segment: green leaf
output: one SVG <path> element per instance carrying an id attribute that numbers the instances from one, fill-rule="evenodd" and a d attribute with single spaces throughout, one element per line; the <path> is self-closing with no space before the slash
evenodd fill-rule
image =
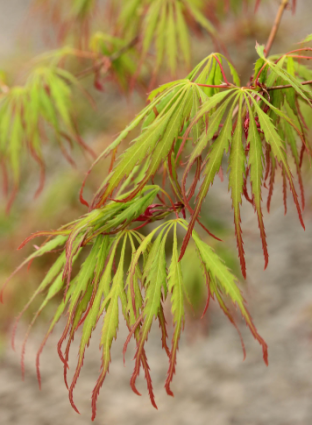
<path id="1" fill-rule="evenodd" d="M 228 89 L 230 90 L 225 90 L 221 92 L 216 94 L 210 98 L 208 98 L 204 104 L 202 106 L 197 116 L 197 120 L 198 119 L 204 115 L 209 112 L 221 102 L 224 98 L 230 94 L 235 94 L 233 93 L 237 91 L 234 89 Z"/>
<path id="2" fill-rule="evenodd" d="M 167 35 L 166 40 L 166 44 L 167 58 L 170 70 L 172 75 L 175 75 L 176 71 L 176 66 L 177 62 L 176 57 L 177 52 L 176 37 L 176 27 L 174 19 L 173 8 L 173 4 L 169 2 L 168 9 L 169 7 L 168 14 L 167 28 L 166 31 Z"/>
<path id="3" fill-rule="evenodd" d="M 58 78 L 52 77 L 54 78 L 50 78 L 50 82 L 51 96 L 54 102 L 55 102 L 55 106 L 62 119 L 64 123 L 68 128 L 68 129 L 72 129 L 72 124 L 69 112 L 69 107 L 70 91 L 68 87 Z"/>
<path id="4" fill-rule="evenodd" d="M 195 117 L 197 114 L 200 108 L 200 95 L 198 90 L 193 90 L 193 103 L 190 118 L 191 123 L 195 121 Z M 200 135 L 204 126 L 204 121 L 202 120 L 198 120 L 197 122 L 193 124 L 191 132 L 191 136 L 193 141 L 193 144 L 196 144 L 200 137 Z M 174 153 L 177 154 L 178 150 Z"/>
<path id="5" fill-rule="evenodd" d="M 112 278 L 113 272 L 114 261 L 118 245 L 124 236 L 122 232 L 113 242 L 111 248 L 109 252 L 109 258 L 98 286 L 97 296 L 98 302 L 101 302 L 104 296 L 103 303 L 102 301 L 101 306 L 97 311 L 97 319 L 99 319 L 103 312 L 106 307 L 111 287 Z"/>
<path id="6" fill-rule="evenodd" d="M 176 23 L 176 27 L 178 39 L 180 46 L 180 48 L 183 54 L 186 65 L 189 66 L 191 61 L 190 44 L 190 42 L 188 34 L 188 29 L 183 16 L 183 7 L 181 3 L 177 2 L 175 9 L 176 11 L 176 16 L 177 20 Z"/>
<path id="7" fill-rule="evenodd" d="M 273 154 L 277 158 L 278 162 L 282 163 L 287 170 L 288 166 L 282 141 L 276 130 L 272 121 L 265 112 L 261 109 L 259 105 L 253 97 L 250 94 L 249 97 L 252 101 L 255 108 L 255 111 L 258 115 L 261 128 L 263 130 L 266 142 L 270 144 Z"/>
<path id="8" fill-rule="evenodd" d="M 255 48 L 257 52 L 260 57 L 260 58 L 265 59 L 265 55 L 264 53 L 265 47 L 264 45 L 260 45 L 257 43 L 256 42 L 256 46 Z"/>
<path id="9" fill-rule="evenodd" d="M 312 34 L 311 34 L 309 35 L 305 38 L 305 39 L 300 42 L 301 43 L 307 43 L 311 41 L 312 41 Z"/>
<path id="10" fill-rule="evenodd" d="M 171 88 L 174 86 L 178 86 L 183 83 L 185 83 L 185 80 L 181 79 L 183 80 L 178 80 L 164 84 L 153 90 L 148 97 L 147 101 L 152 101 L 157 95 L 163 92 L 169 88 Z"/>
<path id="11" fill-rule="evenodd" d="M 144 160 L 146 156 L 152 152 L 159 139 L 165 130 L 166 126 L 171 118 L 171 114 L 167 115 L 155 121 L 155 125 L 149 127 L 147 131 L 142 134 L 122 155 L 117 165 L 113 170 L 110 176 L 105 180 L 109 183 L 106 188 L 104 196 L 109 195 L 125 177 L 127 177 L 135 166 Z"/>
<path id="12" fill-rule="evenodd" d="M 292 57 L 288 57 L 287 60 L 287 72 L 294 77 L 295 77 L 295 63 L 293 58 Z"/>
<path id="13" fill-rule="evenodd" d="M 200 212 L 203 202 L 213 181 L 216 174 L 220 168 L 224 151 L 228 149 L 229 142 L 231 138 L 232 124 L 232 115 L 235 104 L 235 101 L 234 101 L 227 116 L 225 123 L 218 137 L 214 142 L 206 158 L 206 165 L 203 172 L 204 179 L 197 195 L 195 209 L 191 211 L 192 215 L 188 230 L 183 242 L 181 252 L 181 258 L 182 258 L 189 240 L 196 221 Z M 209 138 L 213 137 L 219 126 L 222 116 L 220 116 L 220 112 L 224 114 L 228 103 L 233 99 L 237 99 L 239 95 L 234 94 L 226 100 L 224 105 L 209 119 L 207 135 L 203 134 L 203 135 L 197 144 L 191 156 L 183 176 L 183 183 L 185 183 L 188 173 L 196 157 L 198 157 L 206 146 Z M 219 97 L 225 93 L 219 93 L 208 99 L 207 103 L 210 103 L 215 97 Z M 203 109 L 207 109 L 207 105 L 203 105 L 203 107 L 198 114 L 201 115 Z M 187 199 L 184 196 L 184 201 L 189 208 Z M 211 124 L 211 131 L 209 129 Z"/>
<path id="14" fill-rule="evenodd" d="M 295 204 L 297 208 L 299 219 L 303 228 L 305 227 L 303 221 L 301 210 L 290 170 L 288 164 L 285 152 L 283 147 L 283 143 L 272 122 L 270 118 L 263 111 L 253 97 L 249 93 L 249 98 L 251 99 L 256 111 L 257 115 L 258 115 L 261 128 L 263 130 L 265 139 L 270 145 L 274 156 L 278 162 L 282 164 L 285 171 L 287 175 L 291 188 Z"/>
<path id="15" fill-rule="evenodd" d="M 293 76 L 287 72 L 287 71 L 282 68 L 282 62 L 280 61 L 276 64 L 268 60 L 267 61 L 268 65 L 270 68 L 271 72 L 275 73 L 276 75 L 280 77 L 293 87 L 294 90 L 304 99 L 309 103 L 311 103 L 311 94 L 310 90 L 305 87 L 298 78 Z M 268 86 L 270 86 L 269 82 L 268 81 Z"/>
<path id="16" fill-rule="evenodd" d="M 262 199 L 261 195 L 261 191 L 263 175 L 263 166 L 264 158 L 261 139 L 258 130 L 253 114 L 253 112 L 248 100 L 247 98 L 245 103 L 248 105 L 249 117 L 248 142 L 250 143 L 250 148 L 249 153 L 248 164 L 250 168 L 250 176 L 253 198 L 258 217 L 258 221 L 262 243 L 263 250 L 265 261 L 265 269 L 268 264 L 268 254 L 265 230 L 263 221 L 263 217 L 261 207 L 261 203 Z"/>
<path id="17" fill-rule="evenodd" d="M 219 56 L 221 56 L 226 60 L 228 65 L 230 69 L 231 74 L 233 79 L 234 84 L 239 87 L 240 87 L 241 84 L 239 76 L 236 70 L 230 61 L 225 58 L 224 56 L 219 54 Z"/>
<path id="18" fill-rule="evenodd" d="M 142 308 L 143 303 L 143 299 L 142 294 L 140 288 L 140 283 L 142 280 L 142 274 L 139 265 L 135 263 L 134 268 L 134 276 L 131 276 L 131 273 L 128 273 L 126 284 L 126 286 L 128 289 L 128 297 L 127 312 L 129 312 L 129 325 L 134 326 L 137 320 L 137 316 Z M 131 244 L 132 252 L 132 258 L 136 253 L 135 246 L 133 240 L 133 235 L 130 233 L 129 235 Z M 133 304 L 131 294 L 131 278 L 132 280 L 135 310 L 133 307 Z M 135 330 L 135 334 L 137 341 L 139 338 L 139 327 Z"/>
<path id="19" fill-rule="evenodd" d="M 229 174 L 229 189 L 231 189 L 232 204 L 234 211 L 234 217 L 235 229 L 242 273 L 246 279 L 246 265 L 245 261 L 241 226 L 240 207 L 242 200 L 243 186 L 244 182 L 246 158 L 242 140 L 243 131 L 242 130 L 242 95 L 239 100 L 239 106 L 237 122 L 232 141 L 231 146 L 229 162 L 230 173 Z"/>
<path id="20" fill-rule="evenodd" d="M 206 160 L 207 164 L 204 169 L 203 174 L 205 178 L 198 195 L 197 201 L 198 209 L 203 199 L 206 195 L 209 187 L 212 183 L 217 172 L 219 171 L 224 151 L 227 151 L 229 142 L 231 138 L 232 122 L 232 118 L 231 113 L 233 110 L 235 102 L 234 101 L 231 109 L 227 116 L 225 123 L 221 130 L 220 134 L 217 139 L 213 143 L 211 149 L 208 154 Z M 209 120 L 208 131 L 203 133 L 200 139 L 192 153 L 188 162 L 188 165 L 184 174 L 185 178 L 190 168 L 196 159 L 208 145 L 208 141 L 218 132 L 220 122 L 230 101 L 233 100 L 233 96 L 227 99 L 216 111 Z"/>
<path id="21" fill-rule="evenodd" d="M 186 93 L 190 93 L 184 85 L 177 93 L 175 97 L 171 100 L 172 105 L 169 104 L 168 111 L 164 110 L 155 120 L 134 142 L 123 154 L 119 162 L 110 175 L 106 179 L 107 185 L 102 196 L 102 202 L 109 196 L 112 191 L 124 178 L 128 176 L 134 167 L 145 159 L 145 157 L 153 152 L 153 163 L 149 169 L 148 174 L 145 179 L 146 180 L 156 171 L 167 151 L 169 152 L 175 136 L 172 131 L 176 131 L 177 124 L 183 120 L 183 116 L 180 115 L 183 110 L 186 98 Z M 140 190 L 138 185 L 137 192 Z M 165 151 L 162 150 L 164 146 Z"/>
<path id="22" fill-rule="evenodd" d="M 65 300 L 63 299 L 57 309 L 55 314 L 54 315 L 47 333 L 46 334 L 42 343 L 41 344 L 37 353 L 36 361 L 37 377 L 39 385 L 39 388 L 41 388 L 41 384 L 40 365 L 40 357 L 43 350 L 45 344 L 49 336 L 52 332 L 56 324 L 59 320 L 64 312 L 67 305 L 72 292 L 74 288 L 73 284 L 69 289 L 66 296 Z"/>
<path id="23" fill-rule="evenodd" d="M 190 13 L 197 22 L 205 29 L 211 34 L 214 35 L 216 31 L 212 24 L 209 21 L 200 11 L 194 3 L 190 0 L 186 0 L 185 2 L 185 6 L 189 9 Z"/>
<path id="24" fill-rule="evenodd" d="M 162 2 L 158 0 L 153 3 L 150 7 L 146 16 L 144 24 L 143 41 L 142 52 L 144 56 L 148 51 L 150 47 L 152 40 L 154 36 L 156 27 L 159 20 L 160 11 L 162 6 Z"/>
<path id="25" fill-rule="evenodd" d="M 170 386 L 175 370 L 179 338 L 184 326 L 185 317 L 184 308 L 184 292 L 181 265 L 179 261 L 179 255 L 177 245 L 176 223 L 175 225 L 172 256 L 168 278 L 168 289 L 171 296 L 171 309 L 175 328 L 172 340 L 172 346 L 170 356 L 170 360 L 165 387 L 168 394 L 173 396 Z"/>
<path id="26" fill-rule="evenodd" d="M 50 240 L 29 256 L 24 260 L 21 264 L 10 276 L 5 282 L 1 290 L 0 299 L 1 300 L 2 300 L 3 294 L 4 291 L 11 278 L 23 267 L 27 264 L 34 259 L 54 250 L 56 248 L 62 245 L 64 245 L 68 238 L 68 236 L 59 235 L 54 238 Z"/>
<path id="27" fill-rule="evenodd" d="M 117 270 L 113 279 L 112 286 L 109 294 L 106 299 L 106 303 L 108 303 L 107 311 L 104 317 L 100 346 L 102 349 L 102 359 L 101 372 L 97 382 L 93 391 L 92 400 L 92 420 L 94 420 L 96 413 L 96 404 L 98 395 L 107 373 L 111 359 L 111 354 L 110 352 L 113 340 L 117 335 L 119 320 L 118 314 L 119 314 L 118 300 L 120 297 L 123 309 L 126 309 L 126 297 L 124 291 L 124 268 L 125 250 L 127 238 L 125 236 Z"/>
<path id="28" fill-rule="evenodd" d="M 89 13 L 91 13 L 96 3 L 96 1 L 94 0 L 73 0 L 72 5 L 72 13 L 77 16 L 81 18 L 85 18 L 85 16 Z"/>
<path id="29" fill-rule="evenodd" d="M 22 138 L 23 129 L 21 119 L 19 115 L 16 115 L 13 121 L 12 126 L 10 138 L 9 150 L 10 162 L 12 168 L 14 181 L 15 186 L 17 186 L 20 178 L 20 152 L 22 144 L 21 138 Z"/>
<path id="30" fill-rule="evenodd" d="M 256 61 L 255 66 L 254 76 L 253 79 L 256 79 L 259 73 L 263 66 L 266 62 L 264 58 L 260 58 Z M 266 76 L 267 71 L 267 67 L 264 69 L 263 69 L 259 78 L 259 81 L 262 83 L 264 83 Z"/>
<path id="31" fill-rule="evenodd" d="M 193 230 L 193 238 L 199 253 L 201 259 L 212 281 L 221 293 L 221 294 L 228 295 L 233 303 L 237 305 L 253 335 L 262 346 L 263 352 L 263 357 L 266 364 L 268 364 L 268 358 L 267 345 L 258 333 L 246 308 L 242 294 L 236 284 L 236 279 L 217 255 L 208 245 L 201 241 L 197 233 Z"/>
<path id="32" fill-rule="evenodd" d="M 120 230 L 126 227 L 138 218 L 149 207 L 159 191 L 159 187 L 152 187 L 152 190 L 145 195 L 134 199 L 127 203 L 122 203 L 118 202 L 117 206 L 123 207 L 123 209 L 120 213 L 112 211 L 112 218 L 110 221 L 107 216 L 103 224 L 94 227 L 97 231 L 95 234 L 108 232 L 117 228 L 121 225 Z"/>
<path id="33" fill-rule="evenodd" d="M 167 275 L 166 270 L 166 265 L 165 244 L 168 233 L 172 225 L 171 223 L 169 229 L 163 228 L 157 237 L 151 248 L 145 268 L 143 277 L 146 290 L 145 299 L 145 303 L 142 314 L 143 322 L 140 332 L 140 339 L 135 357 L 135 366 L 131 381 L 132 388 L 137 392 L 135 388 L 135 382 L 140 370 L 140 366 L 141 358 L 145 343 L 153 321 L 158 315 L 161 303 L 161 294 L 166 286 L 166 279 Z M 135 265 L 135 263 L 133 263 L 132 269 Z"/>
<path id="34" fill-rule="evenodd" d="M 166 33 L 167 17 L 166 8 L 166 4 L 163 3 L 162 6 L 158 25 L 157 27 L 155 43 L 156 51 L 156 72 L 158 71 L 161 66 L 163 59 L 165 47 L 166 39 L 165 35 Z"/>
<path id="35" fill-rule="evenodd" d="M 90 253 L 82 265 L 79 273 L 76 279 L 77 283 L 73 294 L 70 301 L 69 314 L 69 320 L 70 320 L 74 310 L 81 296 L 86 290 L 88 286 L 92 280 L 93 279 L 96 267 L 98 251 L 102 242 L 103 236 L 99 235 L 96 239 Z"/>

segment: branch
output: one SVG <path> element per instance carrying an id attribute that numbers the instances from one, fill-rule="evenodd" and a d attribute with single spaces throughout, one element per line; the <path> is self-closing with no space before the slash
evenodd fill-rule
<path id="1" fill-rule="evenodd" d="M 281 3 L 272 29 L 264 51 L 266 57 L 267 57 L 270 51 L 275 38 L 284 12 L 288 4 L 288 0 L 281 0 Z"/>
<path id="2" fill-rule="evenodd" d="M 266 86 L 266 90 L 270 91 L 273 90 L 284 89 L 293 88 L 293 86 L 291 85 L 279 85 L 281 86 L 267 87 Z M 302 82 L 301 85 L 312 85 L 312 80 L 310 80 L 308 81 Z"/>
<path id="3" fill-rule="evenodd" d="M 109 57 L 110 60 L 113 61 L 117 60 L 121 55 L 131 48 L 134 47 L 137 42 L 138 42 L 139 38 L 137 35 L 135 38 L 134 38 L 127 44 L 118 51 L 113 54 L 110 56 Z"/>
<path id="4" fill-rule="evenodd" d="M 104 56 L 101 61 L 97 64 L 84 70 L 77 75 L 77 78 L 82 78 L 90 74 L 91 73 L 102 70 L 101 69 L 105 63 L 110 62 L 110 63 L 116 60 L 124 53 L 132 47 L 138 42 L 138 36 L 137 36 L 133 39 L 118 51 L 114 53 L 110 56 Z"/>
<path id="5" fill-rule="evenodd" d="M 195 83 L 197 86 L 211 88 L 225 88 L 236 87 L 236 86 L 230 83 L 224 83 L 220 85 L 211 85 Z"/>

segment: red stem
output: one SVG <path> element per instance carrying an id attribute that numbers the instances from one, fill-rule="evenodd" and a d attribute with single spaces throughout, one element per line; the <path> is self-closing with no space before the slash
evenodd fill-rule
<path id="1" fill-rule="evenodd" d="M 213 57 L 214 57 L 218 64 L 222 73 L 224 81 L 226 81 L 224 82 L 228 84 L 226 85 L 230 85 L 230 83 L 228 81 L 223 68 L 221 64 L 221 63 L 217 57 L 217 56 L 214 55 Z"/>

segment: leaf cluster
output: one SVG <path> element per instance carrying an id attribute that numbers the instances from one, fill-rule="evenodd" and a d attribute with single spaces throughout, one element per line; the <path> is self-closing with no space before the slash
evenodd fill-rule
<path id="1" fill-rule="evenodd" d="M 213 54 L 201 62 L 189 75 L 186 79 L 167 84 L 152 92 L 149 97 L 150 103 L 107 149 L 100 158 L 114 152 L 131 131 L 142 122 L 142 133 L 133 140 L 129 148 L 116 160 L 116 164 L 101 186 L 92 203 L 93 208 L 101 207 L 125 178 L 129 183 L 134 176 L 141 174 L 134 182 L 133 187 L 126 199 L 130 201 L 161 169 L 164 176 L 168 175 L 171 188 L 176 198 L 191 214 L 189 229 L 182 247 L 182 257 L 193 228 L 200 215 L 202 204 L 216 175 L 221 171 L 224 154 L 228 154 L 229 188 L 231 192 L 237 242 L 243 275 L 246 276 L 246 269 L 240 220 L 240 205 L 243 197 L 252 204 L 257 212 L 266 266 L 268 262 L 268 254 L 261 207 L 262 186 L 270 175 L 268 206 L 270 208 L 275 173 L 280 167 L 284 180 L 284 193 L 288 182 L 303 226 L 302 215 L 289 163 L 293 157 L 298 176 L 301 193 L 301 206 L 304 207 L 304 195 L 300 168 L 303 154 L 310 151 L 305 135 L 306 125 L 300 111 L 300 103 L 311 104 L 311 90 L 301 82 L 309 76 L 309 70 L 290 55 L 286 55 L 275 62 L 263 57 L 263 47 L 258 49 L 260 57 L 256 64 L 254 77 L 249 87 L 239 87 L 239 79 L 234 67 L 219 54 Z M 177 170 L 183 150 L 193 144 L 192 152 L 184 164 L 183 177 L 179 183 Z M 234 83 L 229 83 L 222 65 L 222 60 L 226 62 L 232 74 Z M 194 178 L 187 190 L 188 175 L 194 169 Z M 286 89 L 272 90 L 280 85 L 286 85 Z M 198 183 L 202 182 L 194 200 L 193 199 Z M 300 154 L 297 145 L 298 138 L 302 145 Z M 248 179 L 251 184 L 251 195 L 248 194 Z"/>
<path id="2" fill-rule="evenodd" d="M 199 25 L 212 36 L 215 35 L 215 29 L 203 13 L 204 2 L 197 0 L 183 0 L 176 2 L 169 0 L 158 0 L 154 1 L 146 0 L 131 0 L 123 7 L 118 19 L 118 23 L 124 36 L 129 39 L 141 34 L 142 38 L 142 43 L 141 52 L 143 61 L 150 50 L 152 44 L 154 44 L 156 59 L 155 73 L 157 73 L 164 62 L 165 57 L 172 75 L 176 73 L 178 58 L 182 57 L 186 66 L 190 66 L 190 56 L 191 58 L 190 46 L 189 29 L 195 24 Z"/>
<path id="3" fill-rule="evenodd" d="M 55 34 L 57 44 L 61 43 L 66 40 L 76 45 L 86 44 L 89 34 L 94 16 L 98 6 L 98 0 L 65 0 L 61 1 L 53 0 L 33 0 L 32 11 L 37 15 L 38 15 L 45 24 L 51 26 Z M 50 40 L 51 34 L 47 33 L 46 38 Z"/>
<path id="4" fill-rule="evenodd" d="M 89 46 L 90 44 L 90 50 L 96 54 L 97 56 L 95 60 L 94 72 L 95 80 L 95 87 L 103 91 L 103 74 L 109 70 L 109 73 L 117 83 L 120 88 L 125 92 L 129 89 L 129 83 L 133 78 L 135 76 L 139 59 L 137 51 L 133 48 L 128 48 L 128 43 L 121 38 L 100 32 L 96 32 L 91 36 Z M 97 63 L 101 64 L 104 58 L 108 58 L 107 63 L 98 68 Z M 116 54 L 116 59 L 113 58 Z M 122 54 L 118 53 L 124 51 Z"/>
<path id="5" fill-rule="evenodd" d="M 203 12 L 205 4 L 203 0 L 180 0 L 176 2 L 169 0 L 113 0 L 106 6 L 105 11 L 109 21 L 105 26 L 105 32 L 110 34 L 112 44 L 128 43 L 132 40 L 138 40 L 137 47 L 141 57 L 139 68 L 136 73 L 136 77 L 138 76 L 142 65 L 150 51 L 156 51 L 155 59 L 154 74 L 158 73 L 162 64 L 167 63 L 172 74 L 176 73 L 178 59 L 182 58 L 185 65 L 189 68 L 191 59 L 190 38 L 189 30 L 197 26 L 215 37 L 216 31 Z M 81 47 L 88 45 L 88 40 L 93 39 L 92 30 L 89 23 L 97 7 L 97 0 L 81 0 L 67 1 L 60 3 L 53 0 L 46 1 L 38 0 L 36 7 L 44 13 L 46 19 L 49 15 L 53 27 L 59 27 L 58 42 L 66 41 Z M 77 26 L 77 34 L 78 40 L 71 40 L 67 35 L 73 35 L 73 26 Z M 125 64 L 127 70 L 129 63 Z"/>
<path id="6" fill-rule="evenodd" d="M 30 74 L 24 86 L 14 86 L 1 94 L 0 101 L 0 147 L 1 161 L 5 177 L 4 183 L 5 193 L 11 188 L 12 195 L 8 203 L 9 207 L 13 200 L 19 185 L 21 173 L 22 153 L 27 151 L 34 160 L 39 164 L 41 172 L 40 182 L 37 194 L 41 192 L 44 182 L 44 157 L 42 147 L 42 141 L 51 136 L 55 139 L 66 159 L 73 165 L 73 161 L 66 146 L 72 147 L 74 141 L 84 149 L 90 150 L 84 143 L 78 134 L 77 129 L 71 113 L 73 105 L 73 86 L 79 84 L 73 75 L 60 67 L 48 66 L 38 66 Z"/>
<path id="7" fill-rule="evenodd" d="M 30 326 L 50 301 L 60 292 L 63 296 L 37 356 L 37 372 L 40 383 L 39 360 L 45 341 L 62 315 L 66 315 L 66 325 L 58 345 L 58 352 L 64 366 L 64 376 L 72 406 L 78 411 L 73 398 L 73 393 L 93 330 L 102 321 L 101 346 L 102 352 L 100 373 L 92 395 L 92 411 L 95 418 L 98 394 L 109 370 L 112 343 L 117 336 L 120 317 L 124 317 L 129 333 L 124 348 L 124 355 L 133 336 L 136 344 L 133 374 L 129 385 L 138 394 L 135 381 L 143 367 L 151 402 L 156 407 L 145 347 L 153 321 L 159 321 L 162 345 L 168 355 L 169 363 L 165 387 L 168 394 L 173 395 L 170 385 L 175 372 L 178 347 L 185 320 L 185 303 L 189 299 L 183 280 L 181 265 L 190 240 L 195 247 L 208 294 L 205 313 L 211 298 L 215 299 L 231 322 L 237 326 L 229 302 L 238 308 L 251 332 L 262 346 L 264 361 L 268 362 L 267 347 L 254 326 L 236 279 L 213 249 L 201 239 L 194 227 L 198 224 L 212 237 L 219 240 L 202 222 L 203 204 L 217 175 L 227 174 L 234 217 L 234 225 L 242 274 L 246 278 L 246 270 L 240 209 L 243 199 L 250 203 L 257 216 L 266 268 L 269 259 L 263 216 L 263 192 L 268 189 L 267 207 L 270 211 L 276 173 L 281 172 L 285 213 L 288 186 L 303 227 L 304 197 L 301 170 L 304 155 L 311 155 L 305 111 L 312 106 L 311 71 L 306 64 L 311 58 L 311 48 L 303 47 L 282 55 L 267 57 L 264 46 L 257 45 L 258 60 L 249 83 L 242 88 L 238 74 L 231 62 L 219 53 L 213 53 L 198 64 L 185 78 L 165 84 L 150 93 L 147 105 L 96 160 L 94 165 L 107 156 L 111 156 L 110 170 L 90 203 L 84 199 L 83 184 L 80 196 L 81 202 L 90 208 L 88 213 L 54 231 L 37 233 L 28 238 L 22 245 L 39 236 L 46 236 L 46 240 L 20 267 L 47 253 L 57 251 L 58 258 L 25 308 L 42 292 L 46 295 Z M 114 56 L 114 61 L 107 62 L 108 68 L 116 66 L 116 75 L 122 67 L 133 76 L 134 66 L 129 52 L 124 53 L 124 39 L 142 35 L 140 51 L 143 59 L 154 45 L 156 53 L 156 71 L 166 55 L 172 72 L 176 70 L 179 44 L 185 61 L 189 62 L 188 34 L 186 25 L 193 21 L 210 31 L 201 0 L 183 0 L 175 2 L 167 0 L 128 0 L 119 18 L 122 39 L 98 33 L 91 39 L 90 52 L 75 52 L 92 60 L 100 60 Z M 18 148 L 23 144 L 29 145 L 40 159 L 41 122 L 52 129 L 59 142 L 77 137 L 68 106 L 71 96 L 70 83 L 75 83 L 70 74 L 57 67 L 36 71 L 24 88 L 17 88 L 3 95 L 0 126 L 3 151 L 10 162 L 15 180 L 19 178 Z M 80 328 L 82 329 L 77 365 L 72 382 L 67 381 L 68 358 L 72 340 Z M 171 348 L 167 346 L 167 331 L 164 303 L 169 299 L 174 330 Z M 132 134 L 128 149 L 118 154 L 122 144 Z M 294 170 L 297 176 L 301 200 L 298 199 Z M 147 236 L 139 230 L 143 228 L 148 229 Z M 126 83 L 120 73 L 120 85 Z M 181 231 L 185 237 L 180 245 Z M 24 356 L 27 333 L 22 352 Z M 14 141 L 7 144 L 8 137 Z M 169 239 L 171 248 L 168 255 Z"/>
<path id="8" fill-rule="evenodd" d="M 140 216 L 157 193 L 158 187 L 151 187 L 149 192 L 143 193 L 127 205 L 121 202 L 112 202 L 100 210 L 95 210 L 72 224 L 70 229 L 64 228 L 52 233 L 50 238 L 33 254 L 24 261 L 23 265 L 47 253 L 63 247 L 58 258 L 16 321 L 16 327 L 21 316 L 39 294 L 44 294 L 44 298 L 30 325 L 22 349 L 22 365 L 23 369 L 26 344 L 30 329 L 41 312 L 59 292 L 64 296 L 56 311 L 46 335 L 39 349 L 36 360 L 38 380 L 41 385 L 39 365 L 41 352 L 48 337 L 62 315 L 67 314 L 67 323 L 58 344 L 58 352 L 64 367 L 64 377 L 72 406 L 78 412 L 73 396 L 74 389 L 82 367 L 86 349 L 89 344 L 92 333 L 100 321 L 102 328 L 100 345 L 102 349 L 100 374 L 92 394 L 92 419 L 95 419 L 98 394 L 108 372 L 111 359 L 111 346 L 117 335 L 120 317 L 123 316 L 129 331 L 124 347 L 124 356 L 132 336 L 136 343 L 135 365 L 130 384 L 134 392 L 139 394 L 135 384 L 141 368 L 143 368 L 151 403 L 157 408 L 154 395 L 145 346 L 152 325 L 155 319 L 159 323 L 162 345 L 168 355 L 169 363 L 165 389 L 169 395 L 173 395 L 170 385 L 176 369 L 176 362 L 179 340 L 185 321 L 185 304 L 189 299 L 183 280 L 178 248 L 178 226 L 186 231 L 188 223 L 182 219 L 169 220 L 155 228 L 146 237 L 128 225 Z M 215 299 L 233 324 L 237 326 L 233 315 L 228 307 L 229 300 L 237 306 L 253 335 L 262 346 L 264 359 L 267 364 L 267 346 L 256 330 L 237 284 L 236 279 L 215 252 L 193 231 L 192 237 L 195 244 L 208 294 L 204 315 L 211 299 Z M 80 328 L 82 329 L 76 369 L 71 384 L 67 379 L 68 362 L 71 343 Z M 172 319 L 174 327 L 171 348 L 167 346 L 167 327 L 164 309 L 165 300 L 170 299 Z M 172 250 L 168 260 L 166 253 L 166 243 L 170 232 L 173 232 Z M 72 273 L 73 265 L 80 257 L 84 259 L 77 274 Z"/>

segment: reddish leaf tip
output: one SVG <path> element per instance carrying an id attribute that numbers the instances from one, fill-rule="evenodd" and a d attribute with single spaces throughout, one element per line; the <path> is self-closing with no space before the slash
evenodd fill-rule
<path id="1" fill-rule="evenodd" d="M 133 392 L 139 396 L 143 396 L 142 395 L 137 389 L 135 385 L 136 376 L 133 377 L 133 375 L 130 381 L 130 385 Z"/>
<path id="2" fill-rule="evenodd" d="M 70 403 L 72 407 L 75 411 L 77 413 L 80 415 L 80 412 L 76 406 L 73 399 L 73 395 L 72 390 L 69 394 L 69 397 Z"/>
<path id="3" fill-rule="evenodd" d="M 206 269 L 205 267 L 204 269 L 206 281 L 207 291 L 208 292 L 207 297 L 206 304 L 204 310 L 202 314 L 201 319 L 203 319 L 209 307 L 210 302 L 211 294 L 209 283 L 210 283 L 210 278 L 209 274 Z"/>
<path id="4" fill-rule="evenodd" d="M 174 397 L 174 394 L 170 388 L 170 383 L 166 384 L 165 387 L 166 391 L 169 396 Z"/>

